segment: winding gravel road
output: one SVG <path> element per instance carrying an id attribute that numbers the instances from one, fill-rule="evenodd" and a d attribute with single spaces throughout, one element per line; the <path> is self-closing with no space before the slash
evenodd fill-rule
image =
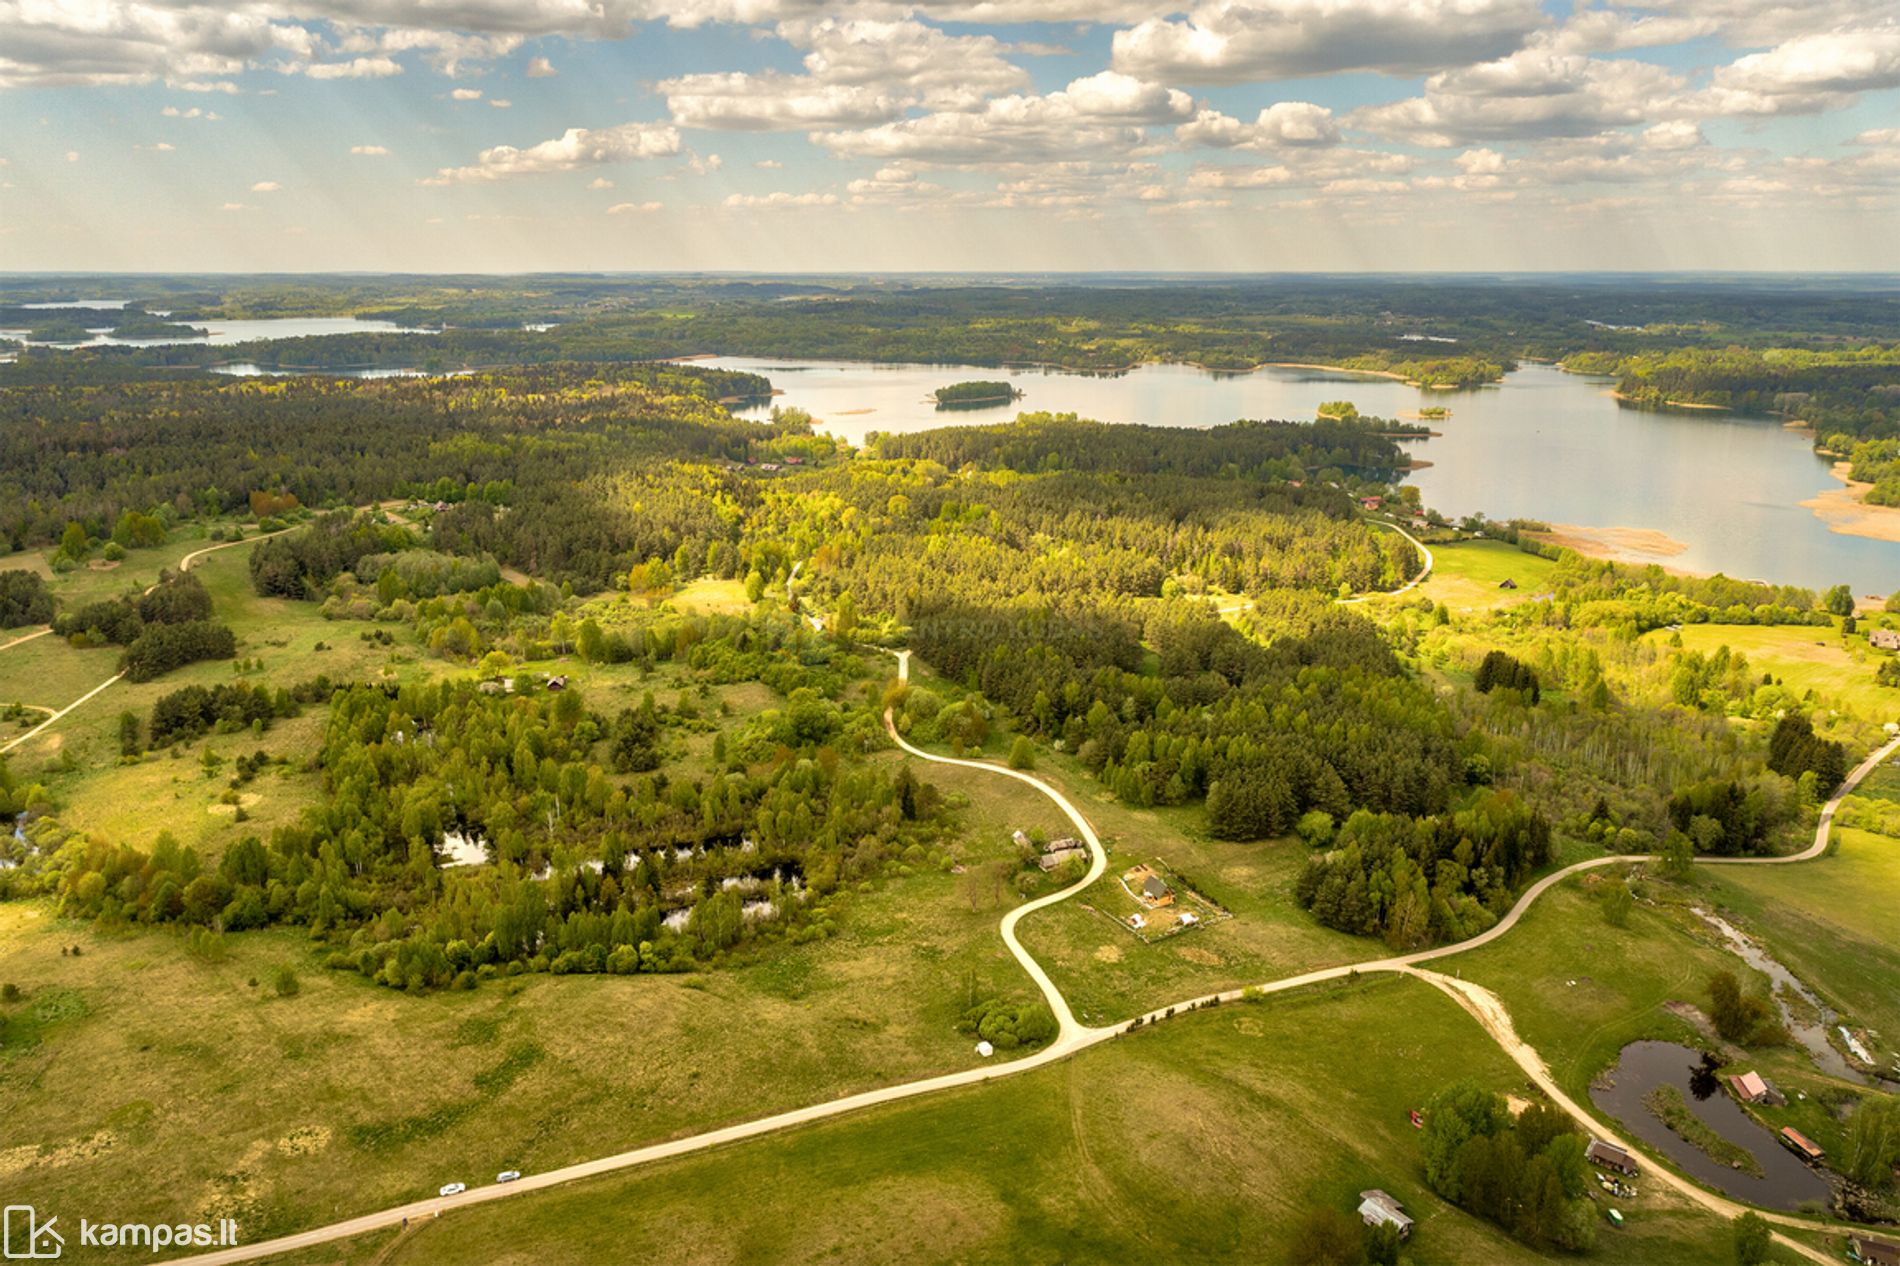
<path id="1" fill-rule="evenodd" d="M 122 672 L 108 678 L 72 702 L 57 710 L 37 708 L 51 713 L 46 720 L 23 734 L 0 746 L 0 755 L 4 755 L 48 729 L 68 714 L 92 699 L 123 678 Z M 202 548 L 184 556 L 179 560 L 178 569 L 181 573 L 190 570 L 193 563 L 210 553 L 240 545 L 246 545 L 296 529 L 293 527 L 247 538 L 223 542 Z M 50 626 L 34 633 L 19 637 L 0 645 L 0 651 L 44 635 L 53 631 Z M 143 592 L 148 593 L 157 587 L 155 583 Z"/>
<path id="2" fill-rule="evenodd" d="M 1058 1021 L 1058 1036 L 1042 1049 L 1024 1057 L 868 1091 L 703 1133 L 527 1176 L 510 1183 L 477 1187 L 452 1197 L 432 1197 L 287 1236 L 173 1261 L 204 1266 L 259 1260 L 437 1216 L 443 1212 L 528 1194 L 574 1181 L 620 1171 L 958 1087 L 975 1085 L 1040 1068 L 1135 1029 L 1206 1005 L 1283 992 L 1364 973 L 1391 972 L 1413 976 L 1447 993 L 1479 1021 L 1485 1030 L 1566 1113 L 1599 1138 L 1623 1140 L 1556 1085 L 1535 1050 L 1517 1038 L 1503 1002 L 1481 986 L 1423 969 L 1419 965 L 1490 944 L 1514 928 L 1526 910 L 1552 886 L 1589 869 L 1650 861 L 1649 855 L 1608 855 L 1575 863 L 1537 880 L 1493 927 L 1465 941 L 1422 951 L 1315 970 L 1300 975 L 1185 1000 L 1112 1026 L 1092 1027 L 1081 1024 L 1046 971 L 1022 945 L 1015 930 L 1024 916 L 1075 896 L 1099 878 L 1108 865 L 1105 850 L 1091 824 L 1067 796 L 1044 779 L 993 762 L 941 756 L 913 746 L 897 732 L 890 709 L 883 717 L 890 736 L 903 751 L 924 761 L 986 771 L 1030 785 L 1051 800 L 1074 825 L 1089 848 L 1092 861 L 1087 875 L 1075 884 L 1009 911 L 1000 922 L 1003 942 L 1041 992 Z M 1826 849 L 1836 808 L 1864 778 L 1900 748 L 1898 736 L 1861 761 L 1821 811 L 1813 844 L 1801 853 L 1775 858 L 1697 859 L 1700 864 L 1790 864 L 1818 858 Z M 1730 1218 L 1745 1208 L 1652 1164 L 1650 1174 L 1716 1214 Z M 1782 1228 L 1838 1232 L 1839 1227 L 1786 1214 L 1757 1211 Z M 1777 1240 L 1817 1263 L 1829 1258 L 1778 1233 Z M 895 651 L 898 679 L 909 681 L 910 651 Z M 1430 575 L 1431 553 L 1414 540 L 1426 557 L 1426 569 L 1399 593 Z"/>

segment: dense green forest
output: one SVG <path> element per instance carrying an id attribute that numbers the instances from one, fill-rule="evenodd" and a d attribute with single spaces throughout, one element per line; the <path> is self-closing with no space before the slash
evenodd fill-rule
<path id="1" fill-rule="evenodd" d="M 1410 360 L 1432 291 L 1346 286 L 1324 319 L 1299 314 L 1312 297 L 1198 288 L 1065 291 L 1087 320 L 1036 316 L 1037 291 L 841 290 L 787 318 L 785 299 L 715 287 L 668 316 L 601 292 L 548 334 L 496 328 L 299 341 L 297 356 L 494 353 L 494 368 L 432 379 L 230 378 L 178 370 L 254 349 L 186 347 L 33 354 L 0 371 L 0 543 L 69 570 L 98 550 L 151 549 L 199 521 L 260 520 L 245 563 L 254 595 L 301 605 L 351 638 L 442 670 L 428 681 L 311 679 L 294 690 L 191 684 L 120 720 L 123 758 L 320 710 L 323 804 L 215 859 L 166 839 L 108 839 L 62 826 L 52 804 L 34 830 L 43 863 L 6 871 L 12 891 L 56 891 L 69 912 L 110 921 L 311 928 L 336 965 L 402 988 L 442 987 L 513 971 L 682 971 L 772 939 L 826 936 L 828 902 L 898 865 L 945 865 L 956 817 L 880 752 L 884 704 L 910 740 L 972 753 L 1004 741 L 1058 755 L 1127 806 L 1177 808 L 1222 841 L 1298 840 L 1297 901 L 1322 925 L 1412 948 L 1481 931 L 1570 840 L 1732 853 L 1773 851 L 1843 768 L 1840 744 L 1794 724 L 1760 736 L 1720 729 L 1718 715 L 1757 684 L 1737 656 L 1677 654 L 1663 705 L 1612 693 L 1601 655 L 1672 624 L 1832 624 L 1814 592 L 1589 561 L 1558 551 L 1542 596 L 1493 617 L 1492 633 L 1526 644 L 1457 666 L 1420 653 L 1453 616 L 1427 599 L 1373 618 L 1336 600 L 1401 586 L 1423 561 L 1409 539 L 1367 519 L 1361 495 L 1390 496 L 1406 462 L 1381 419 L 1243 420 L 1206 430 L 1102 424 L 1060 414 L 872 439 L 855 451 L 791 413 L 768 425 L 736 420 L 729 405 L 769 394 L 764 378 L 628 358 L 717 348 L 945 360 L 1363 358 L 1399 373 L 1493 376 L 1515 350 L 1560 333 L 1509 285 L 1458 317 L 1477 359 Z M 119 645 L 131 681 L 242 653 L 195 578 L 167 574 L 151 592 L 54 608 L 38 575 L 0 568 L 0 614 L 15 625 L 49 620 L 72 646 Z M 563 656 L 644 676 L 664 666 L 689 684 L 672 699 L 582 689 L 515 667 Z M 692 686 L 758 684 L 772 704 L 714 726 Z M 911 647 L 934 676 L 896 688 L 880 645 Z M 702 580 L 738 610 L 692 614 L 662 604 Z M 1583 287 L 1580 308 L 1624 317 L 1635 298 Z M 1524 525 L 1465 525 L 1538 551 Z M 443 866 L 452 839 L 492 865 Z M 253 311 L 205 299 L 179 316 Z M 249 753 L 232 791 L 267 758 Z"/>
<path id="2" fill-rule="evenodd" d="M 1566 366 L 1576 371 L 1616 375 L 1620 394 L 1633 402 L 1649 405 L 1687 404 L 1712 405 L 1744 412 L 1778 413 L 1812 426 L 1825 447 L 1846 454 L 1856 440 L 1891 437 L 1900 431 L 1900 343 L 1870 341 L 1853 347 L 1684 347 L 1629 356 L 1608 353 L 1574 354 L 1566 358 Z M 1871 481 L 1886 477 L 1884 468 Z M 1857 466 L 1864 456 L 1855 450 Z"/>
<path id="3" fill-rule="evenodd" d="M 1314 362 L 1393 374 L 1433 386 L 1491 382 L 1526 356 L 1609 373 L 1694 350 L 1693 373 L 1742 349 L 1755 354 L 1842 356 L 1841 345 L 1886 340 L 1900 323 L 1900 299 L 1876 285 L 1812 285 L 1774 278 L 1458 277 L 1107 278 L 948 284 L 921 278 L 605 278 L 545 276 L 514 280 L 437 278 L 269 279 L 153 278 L 124 283 L 136 300 L 166 309 L 175 321 L 310 315 L 375 317 L 432 334 L 360 333 L 222 347 L 200 345 L 102 349 L 85 354 L 105 366 L 203 366 L 233 361 L 306 368 L 389 366 L 438 370 L 571 360 L 595 362 L 717 353 L 994 365 L 1039 363 L 1110 372 L 1155 359 L 1240 371 L 1267 362 Z M 52 277 L 10 287 L 19 301 L 67 298 L 85 287 Z M 0 382 L 68 372 L 57 356 L 29 353 Z M 101 323 L 100 313 L 0 307 L 0 326 L 8 314 Z M 1755 394 L 1832 390 L 1805 378 Z M 1661 383 L 1634 383 L 1643 397 Z"/>

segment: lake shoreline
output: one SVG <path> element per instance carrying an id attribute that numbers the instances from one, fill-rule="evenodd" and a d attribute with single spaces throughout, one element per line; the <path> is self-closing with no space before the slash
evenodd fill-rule
<path id="1" fill-rule="evenodd" d="M 1834 533 L 1900 544 L 1900 507 L 1869 505 L 1863 500 L 1874 485 L 1851 478 L 1851 462 L 1840 461 L 1832 464 L 1829 473 L 1843 484 L 1842 488 L 1825 490 L 1798 504 L 1810 510 Z"/>
<path id="2" fill-rule="evenodd" d="M 1546 531 L 1524 533 L 1534 540 L 1568 549 L 1583 556 L 1636 565 L 1659 565 L 1671 573 L 1684 576 L 1703 577 L 1712 574 L 1680 568 L 1662 561 L 1689 551 L 1690 545 L 1657 529 L 1626 526 L 1595 527 L 1587 525 L 1552 523 Z"/>
<path id="3" fill-rule="evenodd" d="M 1395 434 L 1397 478 L 1417 485 L 1425 502 L 1453 519 L 1481 512 L 1492 520 L 1526 519 L 1572 526 L 1559 543 L 1587 556 L 1690 575 L 1721 575 L 1813 588 L 1844 580 L 1859 594 L 1894 588 L 1895 544 L 1833 532 L 1798 504 L 1829 482 L 1805 438 L 1775 419 L 1716 410 L 1681 411 L 1627 406 L 1610 397 L 1602 380 L 1526 363 L 1495 390 L 1460 393 L 1454 421 L 1421 426 L 1418 434 Z M 1182 362 L 1158 362 L 1121 375 L 1075 374 L 1052 366 L 991 373 L 1026 389 L 1035 409 L 1133 425 L 1218 428 L 1240 419 L 1307 421 L 1334 401 L 1351 400 L 1366 418 L 1395 418 L 1449 396 L 1424 393 L 1390 371 L 1350 371 L 1312 361 L 1260 365 L 1265 372 L 1214 371 Z M 744 419 L 765 419 L 768 403 L 796 405 L 812 413 L 819 430 L 857 445 L 868 432 L 902 434 L 964 424 L 1006 424 L 1028 401 L 961 414 L 937 411 L 927 398 L 946 381 L 981 378 L 995 367 L 719 357 L 703 364 L 769 375 L 786 397 L 735 411 Z M 1375 423 L 1371 430 L 1401 432 L 1398 426 Z"/>

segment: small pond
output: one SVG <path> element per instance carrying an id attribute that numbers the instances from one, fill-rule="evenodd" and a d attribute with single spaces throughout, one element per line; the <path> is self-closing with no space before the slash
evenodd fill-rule
<path id="1" fill-rule="evenodd" d="M 1826 1179 L 1783 1146 L 1770 1131 L 1750 1118 L 1720 1087 L 1716 1078 L 1702 1074 L 1703 1053 L 1675 1043 L 1644 1039 L 1624 1047 L 1617 1065 L 1591 1086 L 1591 1102 L 1617 1119 L 1629 1132 L 1663 1153 L 1690 1177 L 1731 1197 L 1764 1207 L 1791 1210 L 1811 1201 L 1826 1206 L 1832 1191 Z M 1676 1086 L 1696 1117 L 1717 1134 L 1753 1154 L 1764 1172 L 1760 1177 L 1724 1166 L 1670 1130 L 1644 1104 L 1645 1095 L 1662 1086 Z"/>

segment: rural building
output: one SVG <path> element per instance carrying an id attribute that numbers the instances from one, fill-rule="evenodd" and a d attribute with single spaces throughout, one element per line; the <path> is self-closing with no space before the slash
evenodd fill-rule
<path id="1" fill-rule="evenodd" d="M 1413 1225 L 1413 1219 L 1404 1213 L 1402 1204 L 1383 1190 L 1373 1189 L 1360 1193 L 1361 1201 L 1358 1207 L 1359 1216 L 1365 1225 L 1371 1227 L 1390 1225 L 1396 1228 L 1401 1239 L 1408 1238 Z"/>
<path id="2" fill-rule="evenodd" d="M 1500 582 L 1498 588 L 1506 590 L 1514 590 L 1518 588 L 1516 582 L 1510 578 L 1506 578 Z"/>
<path id="3" fill-rule="evenodd" d="M 1634 1157 L 1624 1148 L 1593 1137 L 1587 1146 L 1585 1156 L 1588 1163 L 1629 1175 L 1638 1173 L 1638 1166 Z"/>
<path id="4" fill-rule="evenodd" d="M 1041 854 L 1037 860 L 1038 867 L 1045 872 L 1053 871 L 1071 860 L 1086 857 L 1086 849 L 1079 845 L 1068 848 L 1053 848 Z"/>
<path id="5" fill-rule="evenodd" d="M 1900 1266 L 1900 1244 L 1857 1234 L 1849 1237 L 1849 1251 L 1854 1260 L 1874 1266 Z"/>
<path id="6" fill-rule="evenodd" d="M 1373 495 L 1360 498 L 1360 502 L 1363 507 L 1367 509 L 1378 509 L 1382 507 L 1383 503 L 1383 496 Z"/>
<path id="7" fill-rule="evenodd" d="M 1811 1162 L 1817 1162 L 1825 1155 L 1824 1150 L 1792 1127 L 1784 1127 L 1780 1132 L 1780 1139 L 1799 1155 Z"/>
<path id="8" fill-rule="evenodd" d="M 1756 1071 L 1731 1076 L 1730 1081 L 1737 1098 L 1746 1103 L 1759 1103 L 1766 1100 L 1769 1093 L 1768 1086 Z"/>
<path id="9" fill-rule="evenodd" d="M 1891 650 L 1900 650 L 1900 631 L 1882 628 L 1877 628 L 1870 631 L 1869 638 L 1870 644 L 1876 648 Z"/>
<path id="10" fill-rule="evenodd" d="M 1165 907 L 1174 904 L 1174 897 L 1166 881 L 1148 865 L 1142 864 L 1129 869 L 1122 877 L 1123 884 L 1138 900 L 1151 909 Z"/>
<path id="11" fill-rule="evenodd" d="M 568 677 L 564 675 L 550 675 L 546 681 L 546 690 L 553 692 L 558 692 L 567 688 L 568 682 Z"/>

